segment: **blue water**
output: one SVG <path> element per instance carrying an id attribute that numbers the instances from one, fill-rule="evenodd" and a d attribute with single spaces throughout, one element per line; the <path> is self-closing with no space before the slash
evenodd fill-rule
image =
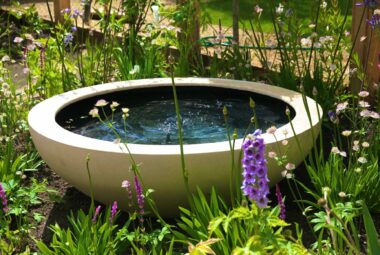
<path id="1" fill-rule="evenodd" d="M 231 131 L 236 128 L 239 138 L 243 137 L 248 127 L 253 114 L 252 110 L 249 106 L 249 98 L 240 98 L 239 96 L 223 98 L 218 98 L 217 95 L 207 99 L 203 97 L 198 98 L 196 96 L 182 99 L 179 101 L 183 130 L 185 144 L 210 143 L 223 141 L 227 140 L 227 135 L 223 112 L 223 107 L 226 106 L 228 110 L 228 125 Z M 113 126 L 120 136 L 127 139 L 128 143 L 139 144 L 178 144 L 178 133 L 174 103 L 171 98 L 163 98 L 153 99 L 140 100 L 132 105 L 126 105 L 130 110 L 125 127 L 121 115 L 121 107 L 116 111 L 113 117 Z M 87 120 L 78 127 L 72 123 L 67 128 L 78 134 L 89 137 L 109 141 L 114 141 L 116 137 L 109 127 L 102 124 L 96 119 L 85 115 L 80 117 Z M 265 104 L 256 103 L 257 118 L 261 129 L 265 130 L 272 125 L 279 126 L 288 122 L 284 112 L 284 106 L 279 109 L 273 103 L 269 102 Z M 248 132 L 253 132 L 253 127 Z M 111 118 L 110 112 L 107 117 Z M 88 111 L 92 108 L 88 106 Z"/>

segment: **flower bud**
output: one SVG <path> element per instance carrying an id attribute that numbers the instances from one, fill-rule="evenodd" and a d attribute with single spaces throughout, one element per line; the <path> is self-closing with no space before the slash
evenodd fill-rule
<path id="1" fill-rule="evenodd" d="M 223 115 L 227 116 L 228 115 L 228 111 L 226 106 L 224 106 L 223 109 Z"/>
<path id="2" fill-rule="evenodd" d="M 289 110 L 288 106 L 286 106 L 285 114 L 288 116 L 290 116 L 290 108 Z"/>
<path id="3" fill-rule="evenodd" d="M 318 199 L 318 204 L 323 207 L 325 207 L 327 204 L 327 200 L 323 198 L 319 198 L 321 199 Z"/>
<path id="4" fill-rule="evenodd" d="M 249 104 L 251 108 L 254 108 L 255 106 L 255 102 L 251 97 L 249 103 Z"/>

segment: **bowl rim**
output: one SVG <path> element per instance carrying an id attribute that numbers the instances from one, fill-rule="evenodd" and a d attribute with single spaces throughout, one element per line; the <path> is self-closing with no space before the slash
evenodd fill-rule
<path id="1" fill-rule="evenodd" d="M 124 90 L 164 86 L 171 86 L 171 78 L 155 78 L 151 79 L 146 79 L 114 82 L 86 87 L 66 92 L 52 97 L 41 102 L 32 108 L 28 115 L 29 128 L 44 138 L 66 145 L 94 151 L 98 151 L 118 153 L 125 153 L 126 149 L 122 144 L 86 137 L 67 130 L 60 126 L 56 121 L 56 116 L 61 109 L 75 102 L 88 98 Z M 175 78 L 175 86 L 192 86 L 215 87 L 226 88 L 247 91 L 265 95 L 283 101 L 294 109 L 295 115 L 292 121 L 294 132 L 293 132 L 290 122 L 277 128 L 276 137 L 263 131 L 262 136 L 266 144 L 293 138 L 295 133 L 301 134 L 318 125 L 322 117 L 322 108 L 311 98 L 304 96 L 300 93 L 279 87 L 257 82 L 210 78 Z M 128 144 L 129 151 L 134 155 L 140 154 L 147 155 L 180 155 L 179 145 Z M 185 155 L 193 154 L 214 153 L 224 151 L 230 151 L 230 146 L 228 141 L 222 141 L 220 142 L 193 144 L 185 144 L 184 149 Z M 235 151 L 240 150 L 243 140 L 242 138 L 235 141 Z M 287 135 L 283 134 L 285 130 L 289 131 Z M 305 106 L 307 102 L 308 110 Z"/>

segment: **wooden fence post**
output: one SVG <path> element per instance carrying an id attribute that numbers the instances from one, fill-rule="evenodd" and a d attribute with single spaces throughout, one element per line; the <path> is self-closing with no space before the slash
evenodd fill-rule
<path id="1" fill-rule="evenodd" d="M 233 23 L 233 38 L 237 45 L 239 45 L 239 0 L 234 0 L 232 1 L 232 5 Z"/>
<path id="2" fill-rule="evenodd" d="M 358 54 L 362 67 L 366 69 L 366 84 L 368 84 L 368 88 L 367 88 L 370 92 L 374 92 L 375 89 L 380 80 L 380 71 L 378 66 L 379 62 L 380 46 L 380 37 L 379 33 L 375 33 L 370 26 L 367 21 L 370 20 L 373 14 L 373 9 L 367 8 L 363 6 L 357 6 L 354 4 L 364 2 L 360 0 L 354 0 L 353 3 L 352 28 L 352 40 L 354 40 L 356 33 L 358 33 L 357 40 L 355 44 L 354 51 Z M 353 93 L 357 93 L 361 88 L 362 83 L 355 76 L 350 79 L 350 88 Z M 364 9 L 365 11 L 362 21 L 361 19 Z"/>
<path id="3" fill-rule="evenodd" d="M 66 8 L 70 9 L 70 0 L 54 0 L 54 12 L 55 22 L 62 22 L 63 24 L 64 18 L 62 14 L 62 10 L 66 9 Z"/>

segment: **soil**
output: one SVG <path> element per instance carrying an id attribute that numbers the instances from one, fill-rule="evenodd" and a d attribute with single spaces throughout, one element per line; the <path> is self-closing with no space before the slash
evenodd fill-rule
<path id="1" fill-rule="evenodd" d="M 90 198 L 69 184 L 45 165 L 42 169 L 37 172 L 34 177 L 38 180 L 41 181 L 45 179 L 48 181 L 48 188 L 58 192 L 53 197 L 48 194 L 43 194 L 42 197 L 43 203 L 39 206 L 32 209 L 30 213 L 38 212 L 46 218 L 39 223 L 37 223 L 31 233 L 31 236 L 37 240 L 40 240 L 48 244 L 52 240 L 53 232 L 48 227 L 57 224 L 64 229 L 69 227 L 68 217 L 71 212 L 75 212 L 81 209 L 85 211 L 85 212 L 89 210 L 91 202 Z M 28 242 L 29 247 L 33 250 L 36 250 L 36 246 L 33 240 L 31 238 Z"/>

